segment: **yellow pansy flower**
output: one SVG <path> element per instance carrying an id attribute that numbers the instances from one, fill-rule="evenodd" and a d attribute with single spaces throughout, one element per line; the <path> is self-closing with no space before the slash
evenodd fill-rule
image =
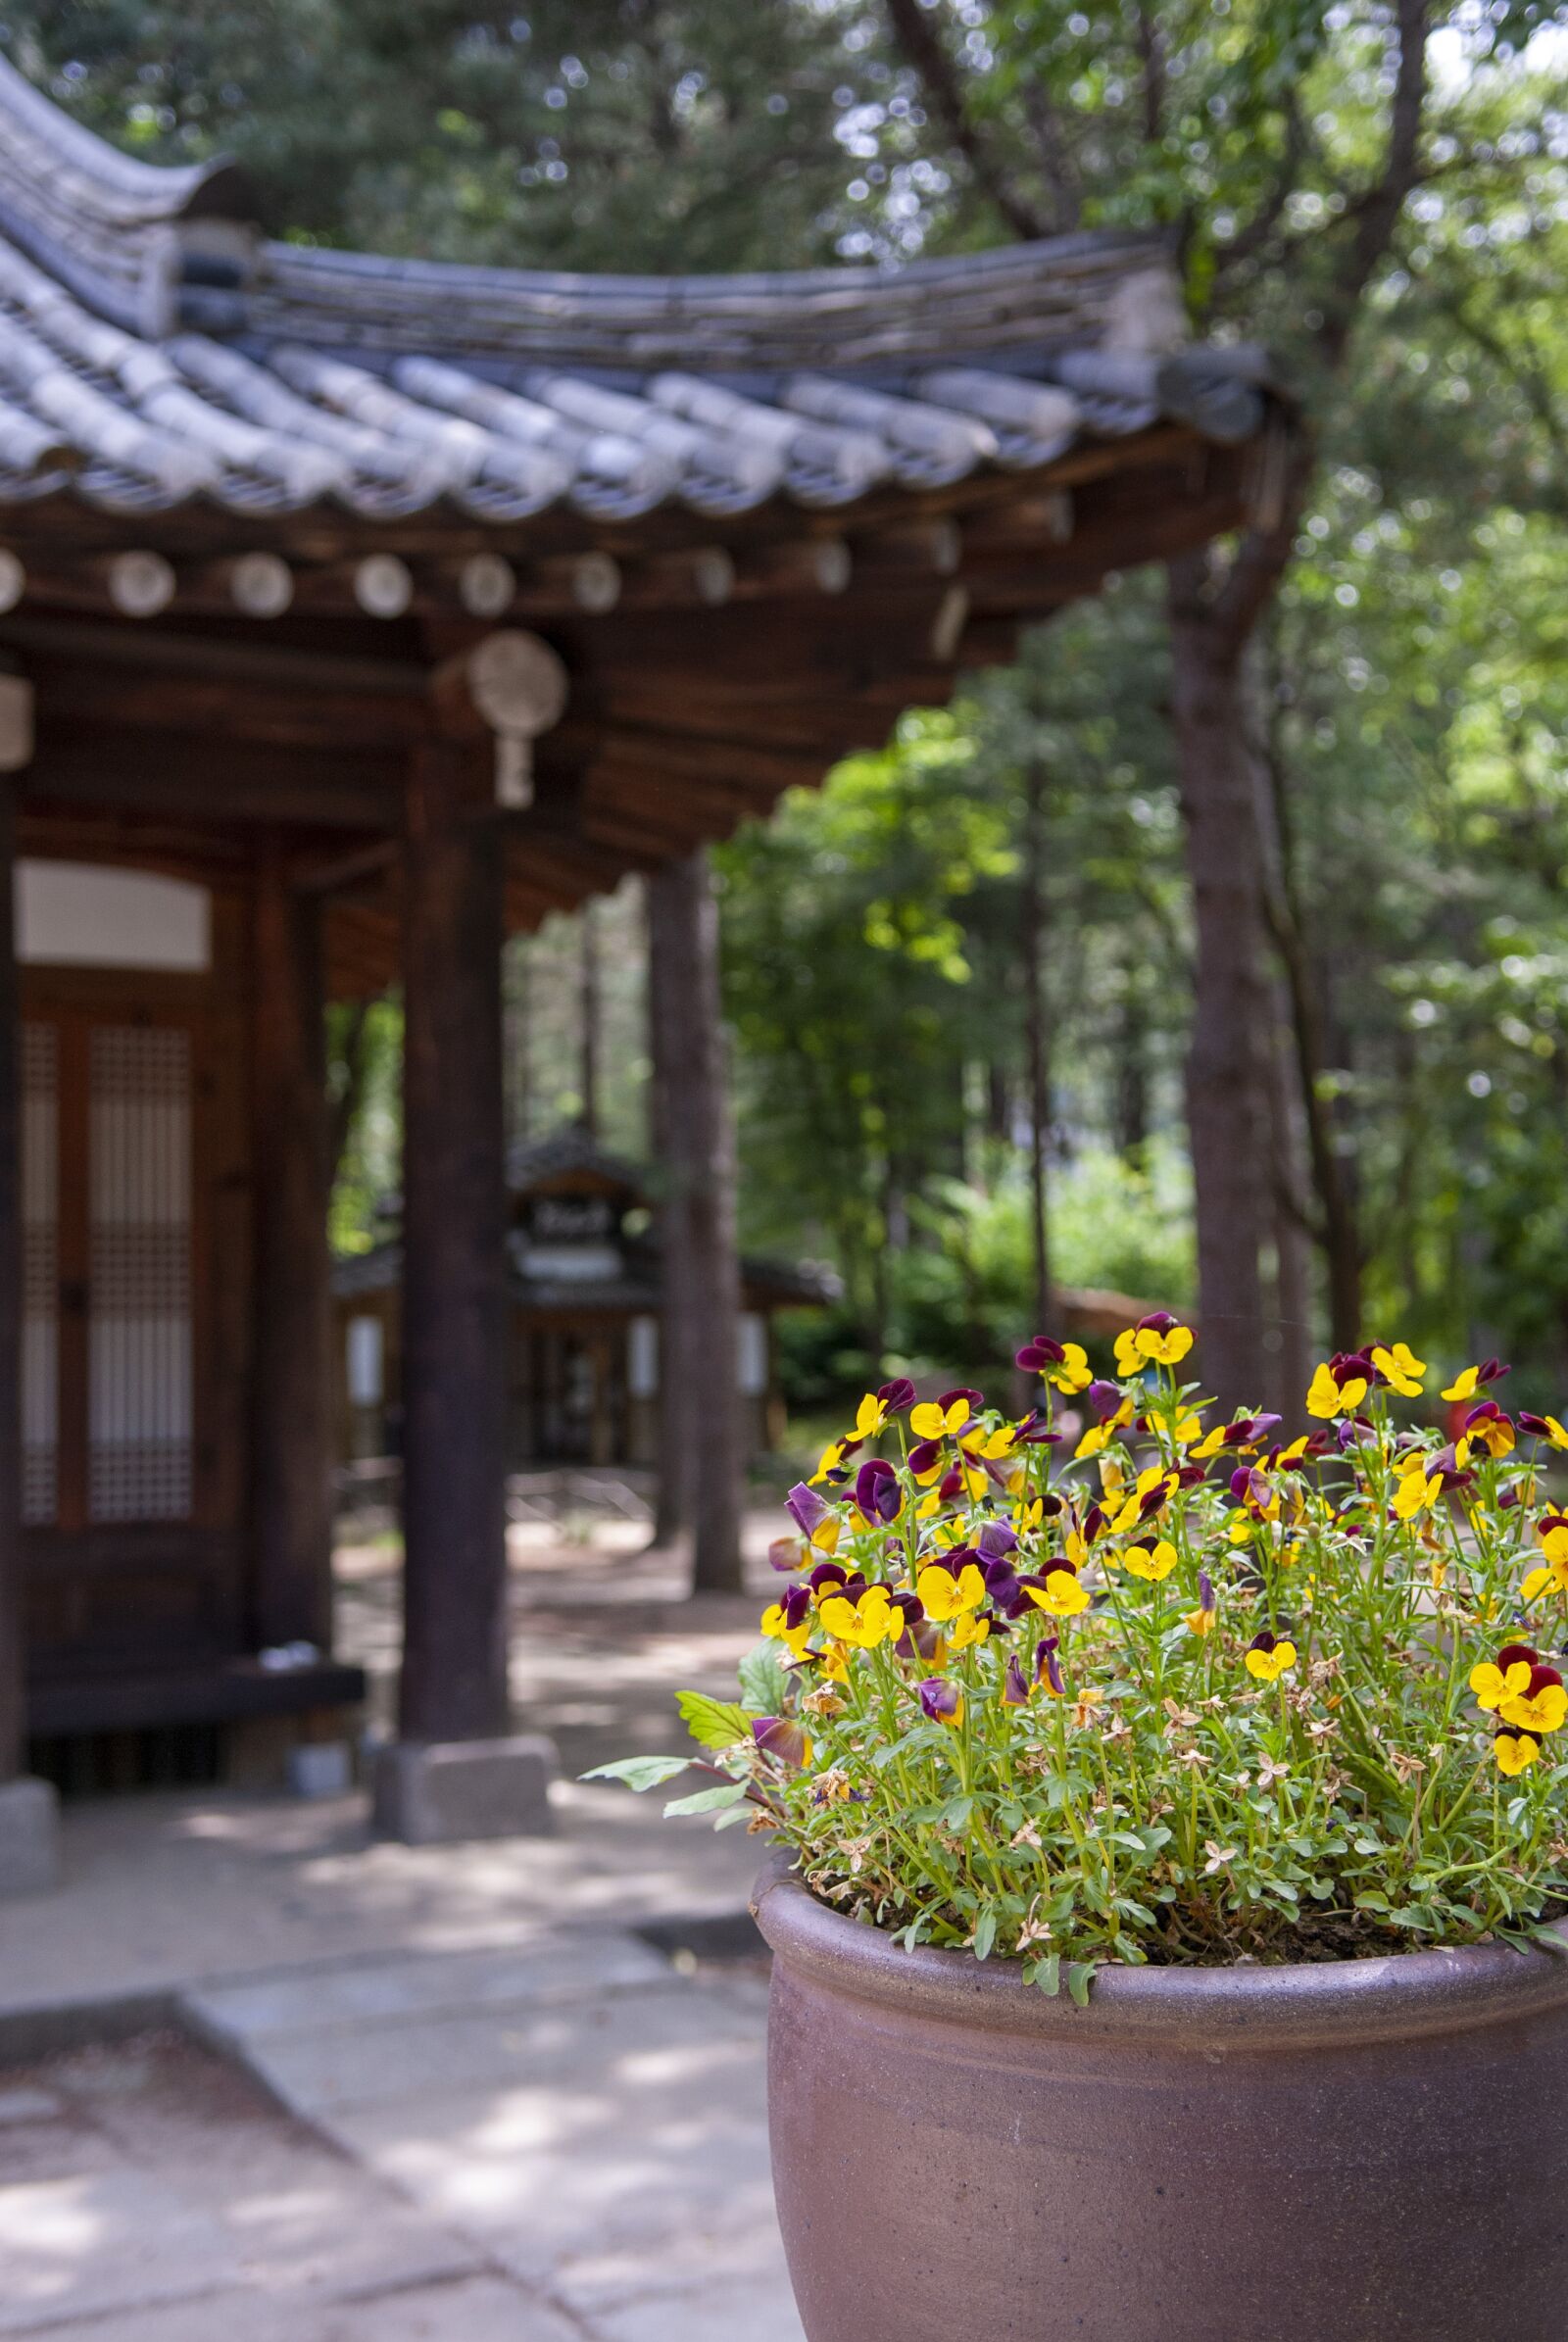
<path id="1" fill-rule="evenodd" d="M 1527 1732 L 1504 1729 L 1496 1733 L 1494 1740 L 1494 1753 L 1499 1770 L 1506 1778 L 1515 1778 L 1540 1759 L 1541 1741 Z"/>
<path id="2" fill-rule="evenodd" d="M 1405 1342 L 1397 1342 L 1392 1345 L 1377 1345 L 1371 1352 L 1372 1361 L 1393 1389 L 1402 1396 L 1420 1395 L 1426 1369 L 1425 1362 L 1418 1360 Z"/>
<path id="3" fill-rule="evenodd" d="M 1353 1411 L 1366 1396 L 1370 1385 L 1364 1377 L 1352 1374 L 1342 1384 L 1338 1382 L 1330 1365 L 1326 1363 L 1317 1366 L 1306 1395 L 1305 1404 L 1308 1413 L 1319 1420 L 1331 1420 Z"/>
<path id="4" fill-rule="evenodd" d="M 904 1613 L 891 1605 L 887 1587 L 879 1584 L 868 1586 L 855 1603 L 841 1594 L 828 1595 L 820 1605 L 822 1627 L 836 1641 L 861 1648 L 873 1648 L 885 1639 L 898 1639 L 903 1631 Z"/>
<path id="5" fill-rule="evenodd" d="M 936 1563 L 921 1569 L 916 1580 L 916 1590 L 927 1617 L 937 1624 L 943 1624 L 979 1608 L 986 1598 L 986 1582 L 979 1568 L 969 1562 L 956 1576 L 950 1570 Z"/>
<path id="6" fill-rule="evenodd" d="M 1510 1646 L 1499 1654 L 1497 1662 L 1482 1662 L 1471 1671 L 1468 1681 L 1469 1686 L 1483 1712 L 1500 1712 L 1505 1700 L 1528 1691 L 1534 1665 L 1533 1657 L 1512 1655 L 1524 1646 Z"/>
<path id="7" fill-rule="evenodd" d="M 1392 1501 L 1395 1514 L 1399 1520 L 1413 1520 L 1419 1513 L 1435 1504 L 1441 1491 L 1441 1482 L 1437 1477 L 1427 1478 L 1423 1459 L 1415 1459 L 1404 1467 Z"/>
<path id="8" fill-rule="evenodd" d="M 1160 1312 L 1118 1335 L 1113 1345 L 1118 1370 L 1125 1375 L 1140 1373 L 1151 1363 L 1178 1364 L 1193 1347 L 1194 1337 L 1191 1329 L 1181 1324 L 1167 1313 Z"/>
<path id="9" fill-rule="evenodd" d="M 812 1619 L 808 1609 L 799 1623 L 793 1626 L 788 1623 L 785 1607 L 782 1603 L 774 1603 L 765 1608 L 760 1621 L 760 1632 L 764 1637 L 782 1639 L 793 1654 L 798 1657 L 804 1652 L 811 1631 Z"/>
<path id="10" fill-rule="evenodd" d="M 1124 1566 L 1131 1575 L 1152 1582 L 1161 1582 L 1175 1567 L 1179 1558 L 1175 1545 L 1166 1539 L 1160 1539 L 1152 1546 L 1134 1545 L 1125 1550 L 1121 1557 Z"/>
<path id="11" fill-rule="evenodd" d="M 956 1396 L 946 1408 L 935 1402 L 923 1402 L 912 1409 L 909 1421 L 912 1430 L 920 1439 L 936 1439 L 960 1430 L 969 1421 L 970 1407 L 967 1396 Z"/>
<path id="12" fill-rule="evenodd" d="M 1544 1562 L 1526 1576 L 1521 1588 L 1522 1598 L 1532 1600 L 1550 1589 L 1568 1595 L 1568 1524 L 1555 1523 L 1549 1527 L 1544 1525 L 1540 1533 L 1545 1557 Z"/>
<path id="13" fill-rule="evenodd" d="M 1297 1646 L 1290 1639 L 1279 1639 L 1266 1631 L 1256 1637 L 1245 1655 L 1245 1663 L 1249 1672 L 1261 1682 L 1272 1683 L 1298 1664 Z"/>
<path id="14" fill-rule="evenodd" d="M 823 1450 L 815 1470 L 811 1475 L 808 1484 L 812 1487 L 820 1485 L 842 1463 L 846 1441 L 837 1439 L 828 1444 Z"/>
<path id="15" fill-rule="evenodd" d="M 884 1427 L 887 1419 L 886 1403 L 874 1393 L 866 1393 L 859 1402 L 855 1429 L 855 1437 L 861 1441 L 876 1437 Z"/>
<path id="16" fill-rule="evenodd" d="M 951 1652 L 956 1653 L 971 1645 L 978 1645 L 986 1640 L 990 1633 L 990 1619 L 977 1616 L 973 1611 L 966 1611 L 955 1620 L 946 1639 Z"/>
<path id="17" fill-rule="evenodd" d="M 1538 1736 L 1558 1731 L 1568 1719 L 1568 1691 L 1556 1670 L 1539 1665 L 1532 1669 L 1528 1688 L 1504 1698 L 1498 1713 L 1502 1722 Z"/>
<path id="18" fill-rule="evenodd" d="M 1089 1606 L 1090 1597 L 1074 1571 L 1059 1562 L 1046 1567 L 1043 1586 L 1025 1585 L 1025 1590 L 1036 1606 L 1056 1617 L 1076 1616 Z"/>

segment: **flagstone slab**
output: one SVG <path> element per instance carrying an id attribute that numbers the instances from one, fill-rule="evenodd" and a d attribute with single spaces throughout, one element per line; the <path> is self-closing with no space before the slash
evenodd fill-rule
<path id="1" fill-rule="evenodd" d="M 626 1932 L 582 1930 L 530 1941 L 525 1934 L 514 1949 L 371 1958 L 201 1989 L 185 1996 L 185 2006 L 220 2033 L 252 2047 L 278 2035 L 466 2013 L 470 2011 L 574 2000 L 639 1984 L 663 1985 L 670 1979 L 669 1966 L 653 1948 Z"/>

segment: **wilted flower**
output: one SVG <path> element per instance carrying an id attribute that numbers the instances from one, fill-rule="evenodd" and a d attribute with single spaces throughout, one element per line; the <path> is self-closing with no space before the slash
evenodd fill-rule
<path id="1" fill-rule="evenodd" d="M 948 1724 L 956 1728 L 962 1724 L 965 1704 L 961 1689 L 947 1678 L 931 1678 L 923 1681 L 918 1687 L 918 1702 L 928 1720 Z"/>
<path id="2" fill-rule="evenodd" d="M 1213 1585 L 1206 1571 L 1199 1571 L 1200 1605 L 1196 1611 L 1186 1614 L 1184 1622 L 1190 1632 L 1197 1636 L 1206 1636 L 1213 1629 L 1217 1607 Z"/>
<path id="3" fill-rule="evenodd" d="M 809 1763 L 811 1751 L 810 1742 L 802 1725 L 794 1719 L 757 1718 L 751 1723 L 754 1739 L 758 1748 L 793 1769 L 802 1769 Z"/>
<path id="4" fill-rule="evenodd" d="M 1040 1638 L 1036 1647 L 1034 1672 L 1036 1686 L 1047 1690 L 1054 1697 L 1064 1697 L 1066 1688 L 1059 1662 L 1057 1636 L 1053 1635 Z"/>
<path id="5" fill-rule="evenodd" d="M 796 1484 L 786 1498 L 786 1506 L 804 1536 L 814 1547 L 830 1553 L 836 1549 L 840 1534 L 839 1518 L 832 1508 L 807 1484 Z"/>

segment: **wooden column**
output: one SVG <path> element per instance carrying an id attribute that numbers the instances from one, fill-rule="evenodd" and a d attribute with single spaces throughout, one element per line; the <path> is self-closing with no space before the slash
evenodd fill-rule
<path id="1" fill-rule="evenodd" d="M 329 1174 L 319 902 L 289 888 L 279 841 L 264 846 L 253 906 L 253 1048 L 256 1316 L 252 1409 L 253 1557 L 251 1626 L 258 1647 L 309 1639 L 324 1651 L 331 1642 L 332 1425 L 328 1239 Z"/>
<path id="2" fill-rule="evenodd" d="M 496 1736 L 507 1730 L 505 1493 L 506 1284 L 502 1062 L 503 856 L 492 818 L 494 743 L 437 738 L 415 747 L 408 780 L 403 882 L 405 1012 L 404 1170 L 405 1643 L 399 1724 L 405 1740 L 445 1741 Z"/>
<path id="3" fill-rule="evenodd" d="M 25 1737 L 22 1631 L 21 1441 L 22 1205 L 20 1145 L 21 1105 L 21 1015 L 14 915 L 15 819 L 13 785 L 9 775 L 0 773 L 0 1784 L 21 1773 Z"/>
<path id="4" fill-rule="evenodd" d="M 693 1590 L 738 1590 L 742 1583 L 741 1550 L 744 1446 L 738 1381 L 740 1284 L 736 1230 L 734 1141 L 727 1087 L 719 995 L 718 917 L 708 855 L 700 851 L 656 872 L 648 881 L 650 1003 L 664 1159 L 663 1268 L 661 1378 L 662 1424 L 681 1448 L 683 1495 L 693 1530 Z"/>

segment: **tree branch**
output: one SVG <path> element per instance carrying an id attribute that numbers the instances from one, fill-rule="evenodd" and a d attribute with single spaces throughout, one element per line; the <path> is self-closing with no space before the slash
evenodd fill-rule
<path id="1" fill-rule="evenodd" d="M 1396 0 L 1398 57 L 1384 167 L 1378 180 L 1354 201 L 1354 231 L 1341 258 L 1317 338 L 1322 357 L 1331 370 L 1337 370 L 1343 362 L 1362 293 L 1391 243 L 1402 207 L 1420 175 L 1419 151 L 1427 92 L 1426 43 L 1430 11 L 1429 0 Z"/>
<path id="2" fill-rule="evenodd" d="M 896 43 L 924 87 L 932 109 L 967 164 L 978 188 L 994 206 L 1014 235 L 1028 240 L 1044 236 L 1053 225 L 1023 197 L 969 115 L 962 76 L 920 0 L 885 0 L 888 21 Z"/>

